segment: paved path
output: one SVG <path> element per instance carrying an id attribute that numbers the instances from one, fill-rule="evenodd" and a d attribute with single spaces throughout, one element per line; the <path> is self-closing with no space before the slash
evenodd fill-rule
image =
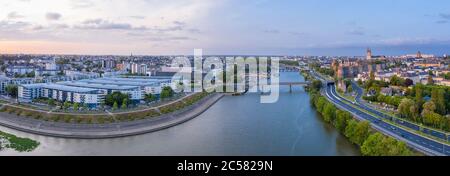
<path id="1" fill-rule="evenodd" d="M 127 122 L 121 122 L 105 124 L 77 124 L 54 122 L 47 122 L 29 118 L 21 117 L 12 114 L 4 113 L 0 113 L 0 125 L 10 128 L 30 133 L 48 136 L 67 138 L 94 139 L 107 138 L 124 137 L 148 133 L 164 129 L 183 123 L 196 117 L 201 114 L 223 97 L 223 94 L 213 94 L 204 98 L 195 104 L 184 109 L 173 113 L 163 115 L 159 117 L 152 118 Z"/>

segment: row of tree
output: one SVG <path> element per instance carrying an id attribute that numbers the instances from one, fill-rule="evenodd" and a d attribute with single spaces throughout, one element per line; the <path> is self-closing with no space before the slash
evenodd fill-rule
<path id="1" fill-rule="evenodd" d="M 408 98 L 404 98 L 400 104 L 398 110 L 400 117 L 413 121 L 417 123 L 421 123 L 427 126 L 444 130 L 449 131 L 450 129 L 450 118 L 447 116 L 443 116 L 436 112 L 437 106 L 433 101 L 429 101 L 424 103 L 420 107 L 421 102 L 418 102 Z"/>
<path id="2" fill-rule="evenodd" d="M 386 96 L 378 93 L 377 95 L 373 96 L 364 96 L 363 99 L 374 102 L 380 102 L 397 107 L 400 105 L 401 101 L 403 98 L 399 96 Z"/>

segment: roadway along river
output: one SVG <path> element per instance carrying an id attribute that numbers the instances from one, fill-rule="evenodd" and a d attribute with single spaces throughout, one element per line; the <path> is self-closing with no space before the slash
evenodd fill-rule
<path id="1" fill-rule="evenodd" d="M 293 87 L 293 94 L 289 93 L 289 87 L 281 87 L 280 100 L 274 104 L 259 104 L 260 94 L 252 94 L 236 97 L 226 96 L 201 115 L 194 119 L 185 123 L 165 130 L 138 136 L 112 139 L 92 140 L 63 139 L 29 134 L 1 127 L 0 130 L 39 141 L 41 145 L 34 151 L 30 153 L 19 153 L 9 150 L 0 151 L 0 155 L 284 155 L 298 155 L 302 156 L 317 155 L 333 156 L 338 155 L 360 155 L 358 149 L 350 143 L 331 126 L 321 120 L 309 103 L 309 95 L 300 87 Z M 304 79 L 297 73 L 282 73 L 281 81 L 301 81 Z"/>

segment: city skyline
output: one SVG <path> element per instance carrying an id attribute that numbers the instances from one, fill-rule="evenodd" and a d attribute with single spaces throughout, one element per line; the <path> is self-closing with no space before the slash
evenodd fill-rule
<path id="1" fill-rule="evenodd" d="M 49 54 L 59 54 L 128 55 L 132 53 L 138 55 L 168 55 L 191 54 L 195 48 L 202 48 L 205 55 L 325 55 L 364 56 L 366 48 L 371 47 L 375 55 L 401 55 L 415 53 L 419 51 L 426 54 L 444 55 L 450 48 L 450 35 L 447 31 L 450 27 L 450 14 L 446 8 L 450 2 L 440 1 L 431 3 L 424 1 L 389 1 L 385 0 L 374 2 L 345 1 L 345 2 L 325 0 L 319 1 L 304 0 L 300 1 L 285 1 L 253 0 L 244 2 L 233 0 L 207 1 L 203 0 L 176 0 L 168 2 L 155 0 L 110 1 L 72 0 L 53 1 L 18 0 L 1 2 L 0 25 L 0 53 Z"/>

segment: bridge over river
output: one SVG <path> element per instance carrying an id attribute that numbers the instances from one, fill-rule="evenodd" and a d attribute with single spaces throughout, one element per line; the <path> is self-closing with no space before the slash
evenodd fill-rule
<path id="1" fill-rule="evenodd" d="M 277 85 L 282 86 L 289 86 L 289 88 L 290 90 L 288 91 L 292 92 L 292 87 L 295 86 L 307 86 L 311 83 L 308 81 L 301 81 L 299 82 L 279 82 L 279 84 Z M 262 85 L 262 89 L 264 93 L 264 86 L 269 86 L 267 85 Z"/>

